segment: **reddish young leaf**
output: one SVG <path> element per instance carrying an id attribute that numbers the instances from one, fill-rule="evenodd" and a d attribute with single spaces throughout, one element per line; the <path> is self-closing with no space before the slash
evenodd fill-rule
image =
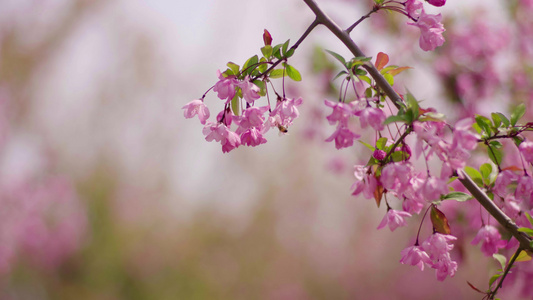
<path id="1" fill-rule="evenodd" d="M 382 70 L 387 64 L 389 62 L 389 58 L 388 55 L 382 52 L 379 52 L 377 55 L 375 65 L 378 70 Z"/>
<path id="2" fill-rule="evenodd" d="M 379 209 L 380 204 L 384 191 L 384 190 L 383 186 L 379 185 L 379 187 L 378 185 L 374 191 L 374 197 L 378 207 Z"/>
<path id="3" fill-rule="evenodd" d="M 392 75 L 393 76 L 394 76 L 408 69 L 412 69 L 412 67 L 409 67 L 405 66 L 403 67 L 399 67 L 389 71 L 387 73 Z"/>
<path id="4" fill-rule="evenodd" d="M 519 171 L 519 172 L 523 171 L 523 169 L 517 166 L 513 165 L 514 166 L 509 166 L 505 168 L 502 169 L 502 171 L 508 170 L 515 171 Z"/>
<path id="5" fill-rule="evenodd" d="M 474 290 L 480 293 L 485 294 L 486 294 L 486 293 L 480 290 L 474 286 L 474 285 L 467 281 L 467 284 Z"/>
<path id="6" fill-rule="evenodd" d="M 442 234 L 451 234 L 451 232 L 449 224 L 447 219 L 445 215 L 433 205 L 432 204 L 431 211 L 431 220 L 435 231 Z"/>

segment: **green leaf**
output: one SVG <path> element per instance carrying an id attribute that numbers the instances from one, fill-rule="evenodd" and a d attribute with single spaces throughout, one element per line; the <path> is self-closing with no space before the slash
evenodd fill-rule
<path id="1" fill-rule="evenodd" d="M 491 117 L 493 121 L 494 126 L 497 128 L 499 128 L 502 123 L 502 120 L 499 114 L 495 113 L 491 113 Z"/>
<path id="2" fill-rule="evenodd" d="M 492 123 L 489 119 L 485 117 L 480 115 L 476 115 L 475 118 L 476 122 L 479 126 L 486 134 L 488 136 L 490 136 L 492 132 L 491 127 Z"/>
<path id="3" fill-rule="evenodd" d="M 533 229 L 525 227 L 522 227 L 518 229 L 519 232 L 523 232 L 527 234 L 531 237 L 533 237 Z"/>
<path id="4" fill-rule="evenodd" d="M 503 156 L 503 152 L 499 149 L 495 147 L 490 147 L 492 148 L 488 149 L 488 153 L 489 157 L 493 163 L 494 162 L 496 165 L 500 165 L 502 161 Z"/>
<path id="5" fill-rule="evenodd" d="M 255 80 L 253 83 L 260 88 L 260 91 L 257 93 L 261 96 L 265 96 L 266 94 L 266 86 L 264 81 L 259 80 Z"/>
<path id="6" fill-rule="evenodd" d="M 495 148 L 498 149 L 502 148 L 504 146 L 501 143 L 501 142 L 494 140 L 490 142 L 489 143 L 490 146 Z"/>
<path id="7" fill-rule="evenodd" d="M 386 73 L 388 74 L 385 74 L 383 75 L 386 80 L 391 86 L 394 85 L 394 77 L 390 74 Z"/>
<path id="8" fill-rule="evenodd" d="M 510 123 L 509 119 L 504 115 L 502 113 L 496 112 L 498 113 L 493 113 L 499 116 L 501 120 L 501 121 L 505 127 L 509 127 Z"/>
<path id="9" fill-rule="evenodd" d="M 387 125 L 391 123 L 398 122 L 407 123 L 407 121 L 404 115 L 393 115 L 395 116 L 391 116 L 387 117 L 385 121 L 384 120 L 384 125 Z"/>
<path id="10" fill-rule="evenodd" d="M 496 274 L 492 276 L 489 281 L 489 287 L 491 287 L 496 280 L 504 274 Z"/>
<path id="11" fill-rule="evenodd" d="M 288 40 L 283 44 L 282 49 L 282 53 L 285 58 L 286 56 L 286 55 L 288 48 L 290 40 L 290 39 Z"/>
<path id="12" fill-rule="evenodd" d="M 477 170 L 476 169 L 469 166 L 465 166 L 464 170 L 472 179 L 477 185 L 482 186 L 483 186 L 483 182 L 481 173 Z"/>
<path id="13" fill-rule="evenodd" d="M 532 256 L 526 251 L 522 250 L 517 257 L 515 261 L 518 262 L 528 261 L 532 260 Z"/>
<path id="14" fill-rule="evenodd" d="M 332 79 L 335 80 L 341 76 L 346 75 L 344 76 L 349 75 L 347 74 L 349 73 L 344 70 L 341 71 Z"/>
<path id="15" fill-rule="evenodd" d="M 359 76 L 363 76 L 368 74 L 367 73 L 365 70 L 361 69 L 356 69 L 355 74 Z"/>
<path id="16" fill-rule="evenodd" d="M 442 196 L 441 195 L 441 200 L 455 200 L 459 202 L 464 202 L 469 200 L 473 198 L 472 196 L 466 193 L 460 192 L 452 192 L 446 195 Z"/>
<path id="17" fill-rule="evenodd" d="M 494 255 L 493 253 L 493 258 L 497 260 L 499 263 L 501 267 L 501 269 L 505 269 L 506 265 L 506 261 L 507 261 L 506 257 L 500 254 L 496 253 Z"/>
<path id="18" fill-rule="evenodd" d="M 261 50 L 262 53 L 265 58 L 268 59 L 271 57 L 273 50 L 272 46 L 270 45 L 269 45 L 262 47 Z"/>
<path id="19" fill-rule="evenodd" d="M 525 105 L 522 103 L 516 107 L 511 114 L 511 125 L 514 126 L 518 121 L 525 113 L 526 109 Z"/>
<path id="20" fill-rule="evenodd" d="M 301 75 L 298 70 L 291 66 L 292 65 L 286 64 L 285 63 L 286 69 L 286 71 L 288 75 L 292 80 L 297 81 L 301 81 L 302 79 Z"/>
<path id="21" fill-rule="evenodd" d="M 346 64 L 346 62 L 344 58 L 340 55 L 334 52 L 329 50 L 324 50 L 331 55 L 344 65 Z"/>
<path id="22" fill-rule="evenodd" d="M 431 208 L 431 215 L 430 215 L 434 230 L 439 233 L 444 234 L 451 234 L 451 232 L 448 221 L 444 213 L 439 210 L 434 206 L 436 205 L 432 205 Z"/>
<path id="23" fill-rule="evenodd" d="M 235 116 L 239 116 L 240 114 L 240 106 L 238 93 L 236 93 L 231 102 L 231 107 L 232 111 Z"/>
<path id="24" fill-rule="evenodd" d="M 274 79 L 279 78 L 283 78 L 281 77 L 287 76 L 287 71 L 286 73 L 284 69 L 275 69 L 271 71 L 270 70 L 269 77 Z"/>
<path id="25" fill-rule="evenodd" d="M 283 45 L 284 44 L 279 44 L 273 47 L 272 56 L 273 54 L 276 58 L 281 59 L 280 49 Z"/>
<path id="26" fill-rule="evenodd" d="M 528 220 L 533 227 L 533 217 L 527 212 L 525 212 L 525 215 Z"/>
<path id="27" fill-rule="evenodd" d="M 490 176 L 492 172 L 492 165 L 488 163 L 484 163 L 486 164 L 481 165 L 479 170 L 485 183 L 489 183 L 490 179 Z"/>
<path id="28" fill-rule="evenodd" d="M 414 96 L 408 91 L 405 97 L 407 103 L 410 111 L 412 111 L 413 115 L 413 120 L 412 118 L 411 122 L 417 119 L 418 119 L 419 113 L 419 106 L 418 102 Z"/>
<path id="29" fill-rule="evenodd" d="M 253 66 L 257 65 L 259 61 L 258 56 L 256 55 L 247 60 L 244 65 L 243 68 L 243 72 L 246 74 L 250 74 L 251 72 L 254 68 Z"/>
<path id="30" fill-rule="evenodd" d="M 358 78 L 364 81 L 370 85 L 371 85 L 371 80 L 368 76 L 362 75 L 363 76 L 359 76 Z"/>
<path id="31" fill-rule="evenodd" d="M 240 69 L 239 65 L 236 64 L 232 62 L 228 62 L 227 65 L 232 71 L 234 74 L 238 74 Z"/>
<path id="32" fill-rule="evenodd" d="M 263 57 L 260 59 L 260 63 L 258 67 L 259 72 L 264 73 L 268 68 L 267 63 L 266 65 L 267 60 Z"/>
<path id="33" fill-rule="evenodd" d="M 409 154 L 403 151 L 396 151 L 392 153 L 391 157 L 392 161 L 396 162 L 401 161 L 403 161 L 409 158 Z"/>
<path id="34" fill-rule="evenodd" d="M 376 149 L 375 147 L 367 143 L 360 140 L 358 141 L 372 151 L 375 151 Z"/>
<path id="35" fill-rule="evenodd" d="M 385 149 L 388 139 L 389 138 L 383 137 L 379 139 L 378 140 L 376 143 L 376 148 L 380 150 L 381 150 Z"/>
<path id="36" fill-rule="evenodd" d="M 365 96 L 368 98 L 372 98 L 373 92 L 374 90 L 370 87 L 368 87 L 365 91 Z"/>
<path id="37" fill-rule="evenodd" d="M 290 49 L 286 52 L 285 57 L 288 58 L 292 56 L 294 54 L 295 50 L 295 49 L 292 48 Z"/>

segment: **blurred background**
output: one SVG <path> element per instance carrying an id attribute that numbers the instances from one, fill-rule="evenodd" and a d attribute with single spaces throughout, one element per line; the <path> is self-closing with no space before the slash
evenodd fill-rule
<path id="1" fill-rule="evenodd" d="M 401 250 L 413 243 L 420 218 L 415 216 L 409 226 L 396 231 L 376 230 L 386 207 L 376 208 L 375 202 L 351 196 L 353 164 L 365 162 L 364 147 L 339 151 L 322 141 L 333 131 L 324 121 L 323 100 L 329 96 L 332 64 L 317 47 L 327 48 L 347 56 L 349 52 L 323 28 L 316 30 L 303 44 L 291 64 L 299 68 L 305 81 L 288 85 L 288 94 L 303 97 L 302 114 L 287 136 L 280 137 L 271 131 L 267 136 L 269 142 L 256 148 L 241 148 L 223 155 L 219 144 L 205 142 L 198 119 L 185 120 L 181 106 L 202 96 L 217 80 L 216 69 L 224 69 L 228 60 L 241 64 L 251 56 L 261 52 L 263 28 L 271 32 L 275 44 L 297 39 L 314 18 L 302 1 L 172 0 L 135 1 L 117 0 L 0 0 L 0 299 L 471 299 L 479 296 L 466 284 L 467 280 L 484 289 L 495 266 L 467 241 L 456 254 L 462 263 L 455 277 L 438 283 L 433 272 L 399 264 Z M 440 73 L 427 66 L 435 57 L 418 49 L 418 32 L 399 17 L 380 12 L 352 35 L 370 57 L 387 51 L 393 64 L 412 66 L 416 69 L 398 77 L 397 89 L 407 89 L 444 111 L 453 111 L 455 106 L 436 99 L 446 93 L 439 81 Z M 369 10 L 370 3 L 355 1 L 317 1 L 344 28 Z M 426 8 L 457 20 L 470 13 L 476 2 L 466 4 L 450 2 L 445 8 Z M 212 93 L 205 99 L 214 115 L 219 102 Z M 498 15 L 497 1 L 484 1 L 488 13 Z M 422 234 L 430 234 L 430 228 L 425 227 Z"/>

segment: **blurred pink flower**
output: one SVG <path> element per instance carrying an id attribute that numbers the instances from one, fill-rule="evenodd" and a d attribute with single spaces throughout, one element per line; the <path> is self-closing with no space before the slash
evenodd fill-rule
<path id="1" fill-rule="evenodd" d="M 533 142 L 529 141 L 524 141 L 520 144 L 519 148 L 520 152 L 524 158 L 528 163 L 533 163 Z"/>
<path id="2" fill-rule="evenodd" d="M 396 211 L 398 210 L 389 209 L 386 214 L 377 228 L 378 229 L 380 229 L 388 225 L 391 231 L 393 231 L 399 227 L 402 227 L 407 225 L 405 218 L 410 217 L 412 215 L 404 211 Z"/>
<path id="3" fill-rule="evenodd" d="M 507 242 L 501 239 L 501 236 L 499 232 L 494 226 L 490 225 L 484 225 L 478 232 L 474 240 L 470 244 L 475 245 L 482 241 L 481 250 L 486 256 L 491 256 L 496 253 L 497 253 L 499 248 L 503 248 L 506 246 Z"/>
<path id="4" fill-rule="evenodd" d="M 355 139 L 357 139 L 361 136 L 353 132 L 346 127 L 339 125 L 334 133 L 324 141 L 329 142 L 335 140 L 335 148 L 340 149 L 352 146 Z"/>
<path id="5" fill-rule="evenodd" d="M 442 23 L 440 23 L 442 18 L 441 14 L 436 15 L 426 14 L 423 9 L 416 23 L 407 23 L 417 27 L 421 30 L 421 34 L 419 42 L 420 48 L 425 51 L 432 51 L 437 47 L 443 45 L 444 41 L 442 34 L 445 30 Z"/>
<path id="6" fill-rule="evenodd" d="M 368 127 L 370 125 L 374 130 L 379 131 L 385 129 L 383 124 L 386 118 L 385 114 L 381 109 L 372 107 L 368 107 L 356 113 L 360 118 L 361 127 L 364 128 Z"/>
<path id="7" fill-rule="evenodd" d="M 401 253 L 402 259 L 401 257 L 400 263 L 409 265 L 414 266 L 418 266 L 422 272 L 425 264 L 431 264 L 431 260 L 426 252 L 419 246 L 412 246 L 402 250 Z"/>

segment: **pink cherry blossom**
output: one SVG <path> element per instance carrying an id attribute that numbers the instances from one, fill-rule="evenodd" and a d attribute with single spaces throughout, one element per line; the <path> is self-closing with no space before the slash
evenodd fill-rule
<path id="1" fill-rule="evenodd" d="M 416 23 L 407 23 L 420 28 L 421 32 L 419 43 L 421 49 L 425 51 L 432 51 L 437 47 L 443 45 L 444 41 L 442 34 L 445 30 L 441 22 L 442 17 L 441 14 L 436 15 L 426 14 L 423 9 Z"/>
<path id="2" fill-rule="evenodd" d="M 484 225 L 478 232 L 474 240 L 470 244 L 475 245 L 482 241 L 481 250 L 486 256 L 491 256 L 496 253 L 497 253 L 499 248 L 503 248 L 506 246 L 507 242 L 501 239 L 501 236 L 499 232 L 494 226 L 490 225 Z"/>
<path id="3" fill-rule="evenodd" d="M 362 192 L 366 199 L 370 199 L 374 198 L 374 193 L 379 184 L 378 180 L 375 178 L 374 174 L 368 174 L 368 168 L 362 165 L 356 165 L 355 168 L 354 175 L 357 181 L 352 185 L 352 189 L 354 189 L 352 195 L 356 196 Z"/>
<path id="4" fill-rule="evenodd" d="M 218 142 L 221 142 L 225 137 L 226 131 L 226 127 L 223 123 L 218 123 L 208 122 L 204 127 L 202 131 L 202 132 L 205 136 L 206 141 L 210 142 L 214 140 Z"/>
<path id="5" fill-rule="evenodd" d="M 277 115 L 279 116 L 281 124 L 280 125 L 287 127 L 291 125 L 293 120 L 299 116 L 299 112 L 297 108 L 299 106 L 303 103 L 302 98 L 290 99 L 291 98 L 286 98 L 281 101 L 278 101 L 276 108 L 272 111 L 270 115 L 271 117 Z"/>
<path id="6" fill-rule="evenodd" d="M 407 224 L 406 220 L 403 218 L 410 217 L 412 215 L 404 211 L 399 211 L 391 209 L 389 209 L 386 214 L 377 228 L 378 229 L 380 229 L 388 225 L 391 231 L 393 231 L 399 227 L 406 226 Z"/>
<path id="7" fill-rule="evenodd" d="M 214 140 L 221 143 L 223 153 L 228 152 L 236 148 L 241 145 L 241 141 L 239 135 L 234 132 L 230 131 L 224 124 L 218 123 L 208 122 L 204 127 L 202 132 L 205 136 L 206 141 L 210 142 Z"/>
<path id="8" fill-rule="evenodd" d="M 417 0 L 408 0 L 404 3 L 406 10 L 406 11 L 410 17 L 415 18 L 417 18 L 420 14 L 419 10 L 422 10 L 423 8 L 423 4 L 421 1 Z"/>
<path id="9" fill-rule="evenodd" d="M 401 253 L 402 259 L 401 257 L 400 263 L 409 265 L 414 266 L 418 266 L 422 272 L 424 269 L 424 264 L 431 264 L 431 260 L 426 252 L 419 246 L 411 246 L 402 250 Z"/>
<path id="10" fill-rule="evenodd" d="M 235 87 L 239 85 L 239 83 L 235 76 L 231 75 L 227 77 L 224 77 L 220 71 L 218 69 L 217 73 L 219 80 L 215 85 L 213 90 L 218 93 L 218 97 L 223 100 L 228 100 L 225 102 L 231 101 L 233 97 L 234 97 L 236 92 Z"/>
<path id="11" fill-rule="evenodd" d="M 238 126 L 236 133 L 240 134 L 245 131 L 251 128 L 256 128 L 261 131 L 263 131 L 264 123 L 265 120 L 264 115 L 269 109 L 268 105 L 261 107 L 250 107 L 244 110 L 242 116 L 234 116 L 233 118 Z"/>
<path id="12" fill-rule="evenodd" d="M 511 182 L 514 181 L 518 180 L 519 176 L 509 170 L 505 170 L 501 172 L 500 172 L 497 177 L 495 181 L 495 184 L 493 190 L 495 192 L 499 195 L 503 197 L 507 195 L 508 191 L 508 187 Z"/>
<path id="13" fill-rule="evenodd" d="M 353 132 L 346 127 L 340 126 L 338 126 L 336 131 L 329 137 L 324 141 L 329 142 L 335 140 L 335 147 L 338 149 L 349 147 L 353 145 L 354 140 L 359 138 L 361 136 Z"/>
<path id="14" fill-rule="evenodd" d="M 338 122 L 344 126 L 347 126 L 349 118 L 354 115 L 354 108 L 351 104 L 339 102 L 333 102 L 328 100 L 324 100 L 325 105 L 329 107 L 333 108 L 332 114 L 326 117 L 330 125 L 334 125 Z"/>
<path id="15" fill-rule="evenodd" d="M 531 141 L 523 141 L 519 146 L 519 148 L 520 152 L 525 160 L 529 163 L 533 163 L 533 142 Z"/>
<path id="16" fill-rule="evenodd" d="M 249 77 L 247 75 L 246 78 L 241 82 L 237 85 L 241 88 L 243 96 L 243 97 L 251 106 L 254 102 L 254 101 L 260 98 L 260 96 L 258 93 L 260 90 L 260 88 L 250 81 Z"/>
<path id="17" fill-rule="evenodd" d="M 434 233 L 423 242 L 422 246 L 425 251 L 429 254 L 431 259 L 434 260 L 438 259 L 440 256 L 448 254 L 453 248 L 453 244 L 448 244 L 448 243 L 456 240 L 457 238 L 451 235 L 446 235 L 438 233 Z"/>
<path id="18" fill-rule="evenodd" d="M 451 260 L 450 254 L 446 253 L 445 255 L 440 256 L 437 260 L 432 263 L 431 267 L 435 269 L 436 269 L 436 274 L 437 280 L 442 281 L 448 276 L 453 277 L 455 274 L 457 270 L 458 266 L 457 262 Z"/>
<path id="19" fill-rule="evenodd" d="M 533 178 L 530 176 L 525 175 L 519 178 L 515 192 L 515 196 L 518 201 L 524 200 L 528 202 L 530 201 L 533 195 Z"/>
<path id="20" fill-rule="evenodd" d="M 186 119 L 191 118 L 197 115 L 200 120 L 201 124 L 205 125 L 206 121 L 209 117 L 210 113 L 207 107 L 202 100 L 197 99 L 188 103 L 184 106 L 181 108 L 184 109 L 184 115 Z"/>
<path id="21" fill-rule="evenodd" d="M 254 147 L 267 142 L 267 141 L 263 136 L 261 131 L 256 128 L 252 128 L 243 132 L 240 136 L 241 142 L 243 145 L 250 146 Z"/>
<path id="22" fill-rule="evenodd" d="M 466 118 L 461 120 L 456 123 L 453 137 L 452 148 L 458 147 L 459 146 L 467 150 L 473 150 L 477 147 L 478 141 L 480 137 L 479 135 L 472 132 L 472 125 L 475 121 L 471 118 Z"/>
<path id="23" fill-rule="evenodd" d="M 439 200 L 441 195 L 449 193 L 448 184 L 448 180 L 444 178 L 443 179 L 430 176 L 432 177 L 428 177 L 421 189 L 421 193 L 422 193 L 426 201 L 430 201 Z"/>
<path id="24" fill-rule="evenodd" d="M 370 125 L 374 130 L 379 131 L 383 130 L 384 128 L 383 122 L 385 121 L 386 117 L 384 113 L 381 109 L 372 107 L 368 107 L 356 113 L 360 118 L 361 127 L 364 128 L 368 127 Z"/>
<path id="25" fill-rule="evenodd" d="M 234 132 L 233 132 L 226 128 L 225 140 L 221 142 L 222 146 L 222 150 L 224 154 L 236 148 L 241 145 L 241 143 L 240 136 Z"/>
<path id="26" fill-rule="evenodd" d="M 408 188 L 410 179 L 412 175 L 412 166 L 407 163 L 389 163 L 382 169 L 382 173 L 380 179 L 384 187 L 390 190 L 395 192 L 400 195 Z"/>

